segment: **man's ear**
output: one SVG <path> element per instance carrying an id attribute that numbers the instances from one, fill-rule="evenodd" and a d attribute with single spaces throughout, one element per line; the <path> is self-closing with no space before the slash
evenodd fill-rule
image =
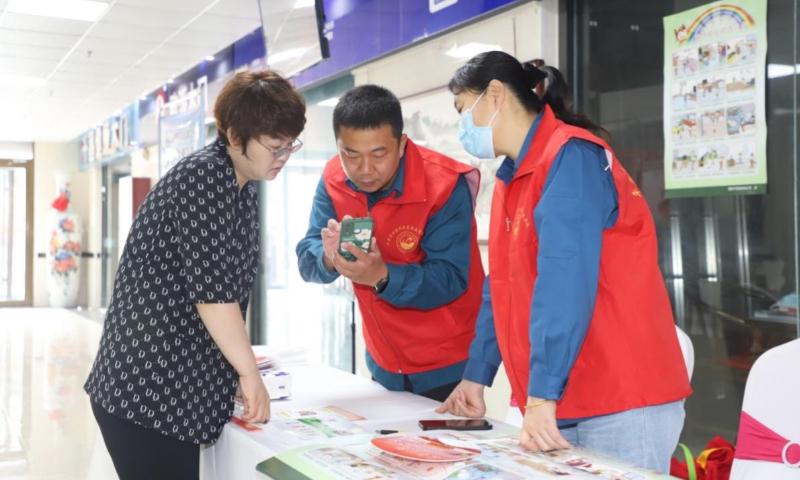
<path id="1" fill-rule="evenodd" d="M 407 134 L 402 134 L 400 138 L 400 153 L 402 156 L 405 152 L 407 144 L 408 138 Z"/>

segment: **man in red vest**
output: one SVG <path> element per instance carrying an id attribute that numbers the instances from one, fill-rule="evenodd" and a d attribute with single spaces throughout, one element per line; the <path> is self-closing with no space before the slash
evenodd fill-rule
<path id="1" fill-rule="evenodd" d="M 299 269 L 304 281 L 329 284 L 341 275 L 352 280 L 363 321 L 367 365 L 373 378 L 389 390 L 408 391 L 441 401 L 445 400 L 462 378 L 480 304 L 484 273 L 481 262 L 473 213 L 479 178 L 478 170 L 416 145 L 403 134 L 403 118 L 399 100 L 386 89 L 371 84 L 355 88 L 343 96 L 334 111 L 333 124 L 340 154 L 329 161 L 317 188 L 306 236 L 297 246 Z M 349 243 L 342 246 L 357 259 L 351 263 L 339 253 L 339 221 L 346 217 L 371 217 L 374 221 L 374 236 L 371 251 L 367 254 Z"/>

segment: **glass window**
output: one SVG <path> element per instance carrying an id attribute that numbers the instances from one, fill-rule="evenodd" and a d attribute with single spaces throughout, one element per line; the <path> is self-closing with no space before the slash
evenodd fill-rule
<path id="1" fill-rule="evenodd" d="M 131 164 L 128 159 L 118 163 L 102 166 L 102 229 L 103 233 L 102 256 L 102 270 L 101 275 L 102 279 L 101 308 L 107 308 L 111 300 L 117 270 L 127 237 L 127 229 L 120 227 L 120 206 L 130 204 L 120 200 L 120 180 L 125 177 L 129 177 L 131 173 Z"/>
<path id="2" fill-rule="evenodd" d="M 27 167 L 0 166 L 0 303 L 12 302 L 17 303 L 26 301 L 27 267 L 28 251 L 27 253 L 28 209 L 27 191 L 28 175 Z"/>
<path id="3" fill-rule="evenodd" d="M 672 298 L 676 322 L 692 339 L 696 358 L 692 385 L 695 393 L 686 402 L 687 417 L 682 440 L 698 453 L 715 434 L 734 442 L 737 435 L 745 382 L 752 364 L 765 350 L 797 338 L 800 325 L 797 315 L 777 315 L 769 310 L 778 300 L 797 291 L 797 178 L 796 109 L 799 101 L 795 95 L 796 75 L 770 75 L 765 89 L 768 132 L 768 191 L 767 195 L 671 199 L 664 198 L 663 79 L 664 32 L 662 17 L 707 4 L 700 0 L 649 1 L 629 0 L 594 0 L 590 2 L 567 1 L 568 35 L 568 76 L 573 83 L 576 105 L 605 127 L 612 134 L 612 147 L 647 199 L 655 220 L 659 243 L 661 267 Z M 768 64 L 798 65 L 794 41 L 797 6 L 792 0 L 770 0 L 768 16 Z"/>
<path id="4" fill-rule="evenodd" d="M 306 234 L 315 192 L 324 167 L 328 160 L 337 154 L 336 143 L 332 128 L 332 114 L 338 98 L 354 85 L 353 77 L 349 75 L 302 93 L 307 101 L 306 128 L 300 138 L 304 143 L 303 148 L 291 156 L 282 173 L 273 181 L 267 183 L 260 200 L 267 202 L 267 236 L 261 239 L 262 248 L 267 248 L 267 280 L 268 286 L 266 332 L 267 343 L 279 349 L 302 349 L 311 363 L 321 363 L 348 371 L 354 371 L 354 297 L 349 282 L 341 278 L 330 285 L 306 283 L 300 278 L 295 250 L 297 244 Z"/>

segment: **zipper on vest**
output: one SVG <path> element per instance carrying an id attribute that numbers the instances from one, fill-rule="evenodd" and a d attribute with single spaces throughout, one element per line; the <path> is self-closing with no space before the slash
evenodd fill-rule
<path id="1" fill-rule="evenodd" d="M 510 218 L 508 217 L 506 217 L 506 222 L 507 232 L 510 232 Z"/>

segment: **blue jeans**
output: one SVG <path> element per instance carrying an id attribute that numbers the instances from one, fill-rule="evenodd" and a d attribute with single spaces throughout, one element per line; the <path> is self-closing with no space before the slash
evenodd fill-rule
<path id="1" fill-rule="evenodd" d="M 669 472 L 671 458 L 678 443 L 685 419 L 684 400 L 666 404 L 634 409 L 618 413 L 596 417 L 559 429 L 565 439 L 573 445 L 583 447 L 616 458 L 626 461 L 635 465 L 665 473 Z"/>

